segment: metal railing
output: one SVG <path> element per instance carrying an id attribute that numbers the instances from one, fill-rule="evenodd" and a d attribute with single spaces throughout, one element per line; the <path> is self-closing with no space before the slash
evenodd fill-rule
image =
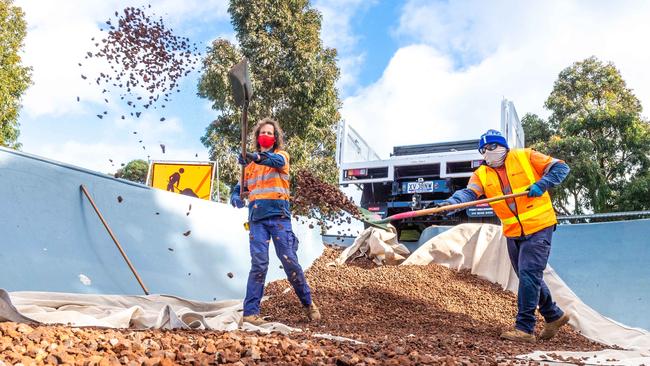
<path id="1" fill-rule="evenodd" d="M 616 218 L 644 216 L 650 216 L 650 210 L 645 210 L 641 211 L 633 211 L 621 212 L 601 213 L 592 214 L 576 215 L 557 216 L 558 221 L 563 222 L 561 221 L 583 220 L 606 219 Z"/>

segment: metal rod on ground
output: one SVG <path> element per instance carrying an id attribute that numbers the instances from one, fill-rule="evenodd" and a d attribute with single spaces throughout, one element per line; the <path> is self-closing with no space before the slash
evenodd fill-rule
<path id="1" fill-rule="evenodd" d="M 136 270 L 127 256 L 119 242 L 111 229 L 91 197 L 85 186 L 83 184 L 79 186 L 81 190 L 88 199 L 96 213 L 106 229 L 129 267 L 146 295 L 149 295 L 149 292 L 144 284 L 141 279 Z"/>

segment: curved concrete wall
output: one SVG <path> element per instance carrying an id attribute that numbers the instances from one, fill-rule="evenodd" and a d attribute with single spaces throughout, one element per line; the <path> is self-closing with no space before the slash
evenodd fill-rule
<path id="1" fill-rule="evenodd" d="M 226 205 L 184 196 L 117 179 L 113 177 L 0 147 L 0 287 L 8 290 L 51 291 L 86 293 L 142 294 L 142 290 L 86 198 L 80 191 L 80 184 L 85 185 L 151 293 L 169 294 L 199 300 L 243 298 L 249 268 L 248 233 L 243 226 L 247 216 L 246 209 L 239 210 Z M 294 230 L 300 241 L 299 257 L 303 266 L 309 265 L 323 250 L 319 231 L 294 222 Z M 272 248 L 268 280 L 285 277 Z M 80 279 L 80 275 L 87 277 L 91 282 Z M 227 276 L 228 271 L 235 275 L 232 279 Z"/>
<path id="2" fill-rule="evenodd" d="M 650 237 L 650 219 L 589 224 L 559 225 L 554 235 L 550 260 L 550 264 L 575 293 L 586 303 L 604 315 L 627 325 L 639 327 L 650 330 Z"/>

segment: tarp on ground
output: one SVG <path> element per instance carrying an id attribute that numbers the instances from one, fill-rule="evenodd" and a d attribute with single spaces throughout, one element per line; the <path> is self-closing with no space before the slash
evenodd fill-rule
<path id="1" fill-rule="evenodd" d="M 280 323 L 270 322 L 259 327 L 246 323 L 241 324 L 243 304 L 241 300 L 228 300 L 209 302 L 194 301 L 166 295 L 102 295 L 47 292 L 10 292 L 0 289 L 0 321 L 10 321 L 24 323 L 51 324 L 61 324 L 79 327 L 91 326 L 113 328 L 152 329 L 189 329 L 229 331 L 239 329 L 261 331 L 267 333 L 273 331 L 286 333 L 299 330 Z"/>

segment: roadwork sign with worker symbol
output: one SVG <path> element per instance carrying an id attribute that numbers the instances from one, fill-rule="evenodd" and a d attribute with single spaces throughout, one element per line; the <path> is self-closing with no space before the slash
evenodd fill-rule
<path id="1" fill-rule="evenodd" d="M 193 197 L 209 200 L 211 199 L 212 185 L 214 175 L 216 171 L 214 162 L 180 162 L 158 161 L 150 161 L 148 185 L 152 187 Z"/>

